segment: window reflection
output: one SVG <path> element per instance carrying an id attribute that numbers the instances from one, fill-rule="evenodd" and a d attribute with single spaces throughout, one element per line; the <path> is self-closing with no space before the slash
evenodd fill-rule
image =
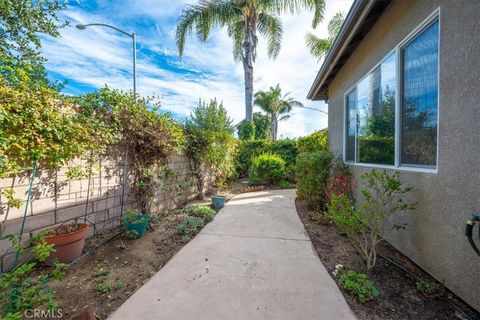
<path id="1" fill-rule="evenodd" d="M 438 21 L 434 21 L 426 30 L 413 40 L 402 50 L 403 87 L 402 98 L 403 104 L 401 121 L 402 125 L 401 163 L 405 165 L 421 165 L 436 166 L 437 142 L 438 82 Z"/>
<path id="2" fill-rule="evenodd" d="M 394 165 L 395 142 L 394 140 L 395 132 L 395 121 L 396 53 L 392 53 L 375 69 L 360 82 L 357 87 L 357 150 L 358 162 L 375 164 Z"/>
<path id="3" fill-rule="evenodd" d="M 354 89 L 346 96 L 346 105 L 347 109 L 346 126 L 347 130 L 346 135 L 346 155 L 345 157 L 346 161 L 355 161 L 355 146 L 356 124 L 356 89 Z"/>

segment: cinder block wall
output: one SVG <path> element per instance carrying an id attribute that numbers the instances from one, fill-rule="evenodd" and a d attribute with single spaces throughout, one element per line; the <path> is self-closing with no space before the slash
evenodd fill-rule
<path id="1" fill-rule="evenodd" d="M 92 173 L 90 178 L 69 179 L 66 174 L 71 167 L 90 168 L 86 160 L 75 160 L 56 170 L 45 170 L 40 167 L 33 184 L 31 201 L 27 213 L 22 240 L 26 241 L 39 232 L 45 229 L 78 218 L 82 223 L 85 215 L 90 226 L 88 238 L 120 225 L 121 216 L 122 193 L 124 170 L 127 169 L 127 181 L 125 188 L 123 212 L 138 207 L 131 194 L 131 178 L 128 161 L 125 167 L 125 153 L 123 148 L 116 146 L 110 148 L 106 154 L 101 156 L 92 166 Z M 0 179 L 0 191 L 12 188 L 15 193 L 15 198 L 22 199 L 23 203 L 20 208 L 8 208 L 5 197 L 0 197 L 0 225 L 2 237 L 12 234 L 19 234 L 25 209 L 30 177 L 28 173 L 23 175 Z M 166 209 L 175 207 L 174 194 L 159 187 L 155 192 L 155 198 L 151 213 L 160 214 Z M 185 157 L 180 155 L 171 156 L 168 162 L 168 167 L 176 172 L 179 179 L 192 179 L 189 160 Z M 7 251 L 11 245 L 9 240 L 3 238 L 0 242 L 0 271 L 5 272 L 12 268 L 14 261 L 14 254 Z M 208 187 L 209 183 L 212 179 L 207 166 L 203 167 L 206 177 L 203 193 Z M 165 185 L 166 181 L 161 180 L 158 185 Z M 195 196 L 192 188 L 190 195 Z"/>

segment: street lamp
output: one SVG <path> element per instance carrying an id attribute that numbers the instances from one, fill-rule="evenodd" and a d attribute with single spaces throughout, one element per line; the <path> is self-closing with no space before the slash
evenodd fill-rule
<path id="1" fill-rule="evenodd" d="M 85 30 L 87 27 L 92 26 L 101 26 L 110 28 L 115 30 L 131 38 L 132 38 L 133 44 L 133 90 L 135 97 L 136 95 L 136 36 L 135 32 L 131 33 L 131 34 L 115 27 L 107 24 L 97 23 L 94 23 L 90 24 L 80 24 L 76 25 L 76 28 L 80 30 Z"/>
<path id="2" fill-rule="evenodd" d="M 115 27 L 110 25 L 99 23 L 94 23 L 90 24 L 79 24 L 75 27 L 80 30 L 84 30 L 90 26 L 101 26 L 110 28 L 115 30 L 131 38 L 133 42 L 133 85 L 134 99 L 136 99 L 136 36 L 135 32 L 131 33 L 131 34 Z M 121 203 L 121 218 L 123 215 L 125 190 L 125 188 L 127 181 L 128 148 L 126 148 L 125 153 L 124 167 L 123 176 L 122 190 Z M 87 204 L 88 206 L 88 199 Z"/>

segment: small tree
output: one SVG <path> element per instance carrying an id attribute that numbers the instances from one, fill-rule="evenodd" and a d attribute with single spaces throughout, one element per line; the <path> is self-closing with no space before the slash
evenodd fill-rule
<path id="1" fill-rule="evenodd" d="M 217 184 L 221 187 L 227 180 L 233 177 L 235 173 L 234 166 L 234 157 L 236 149 L 236 140 L 233 136 L 234 128 L 225 108 L 221 102 L 219 105 L 215 99 L 207 103 L 200 101 L 199 105 L 193 110 L 191 116 L 185 123 L 186 143 L 185 152 L 192 162 L 192 170 L 197 181 L 197 188 L 201 195 L 204 183 L 203 173 L 201 169 L 202 164 L 209 164 L 216 179 Z"/>
<path id="2" fill-rule="evenodd" d="M 403 210 L 411 210 L 415 208 L 415 204 L 406 200 L 406 196 L 414 189 L 410 186 L 404 186 L 401 181 L 399 172 L 389 175 L 386 170 L 378 171 L 376 169 L 362 175 L 361 180 L 363 185 L 360 189 L 363 199 L 358 209 L 354 208 L 350 199 L 347 194 L 333 194 L 327 207 L 326 216 L 336 224 L 347 237 L 350 242 L 366 262 L 369 269 L 375 266 L 377 254 L 377 246 L 383 239 L 381 235 L 382 228 L 389 217 L 394 215 Z M 405 228 L 405 225 L 394 224 L 394 228 L 397 230 Z"/>

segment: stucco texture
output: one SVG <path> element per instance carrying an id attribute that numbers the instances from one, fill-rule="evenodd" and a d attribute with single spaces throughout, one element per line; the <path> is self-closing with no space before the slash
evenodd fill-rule
<path id="1" fill-rule="evenodd" d="M 408 224 L 406 229 L 398 232 L 391 229 L 391 224 L 385 227 L 385 236 L 388 241 L 437 279 L 445 282 L 447 287 L 475 308 L 480 311 L 480 259 L 471 248 L 464 233 L 466 219 L 472 211 L 480 211 L 480 21 L 480 2 L 472 0 L 459 1 L 443 0 L 424 1 L 393 1 L 376 23 L 350 58 L 329 85 L 329 131 L 331 151 L 342 155 L 343 145 L 344 94 L 390 52 L 435 10 L 440 7 L 440 72 L 438 173 L 426 173 L 402 171 L 403 180 L 415 187 L 414 200 L 418 202 L 417 210 L 403 214 L 402 218 Z M 353 171 L 356 178 L 372 168 L 353 165 Z"/>

